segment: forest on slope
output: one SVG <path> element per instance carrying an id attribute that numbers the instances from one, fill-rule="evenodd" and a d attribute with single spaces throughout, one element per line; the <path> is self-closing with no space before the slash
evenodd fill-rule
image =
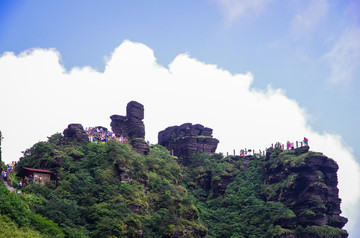
<path id="1" fill-rule="evenodd" d="M 0 183 L 0 237 L 40 237 L 64 237 L 64 235 L 60 228 L 52 221 L 38 214 L 36 214 L 29 209 L 29 207 L 22 197 L 15 193 L 10 193 L 3 183 Z"/>
<path id="2" fill-rule="evenodd" d="M 319 200 L 300 206 L 296 201 L 288 202 L 289 195 L 295 191 L 298 178 L 302 178 L 300 174 L 304 165 L 313 158 L 323 161 L 330 160 L 320 154 L 306 151 L 300 154 L 274 149 L 265 156 L 256 155 L 247 157 L 224 156 L 220 154 L 197 154 L 187 166 L 179 164 L 176 157 L 171 155 L 167 149 L 159 145 L 151 145 L 149 155 L 143 155 L 136 153 L 130 144 L 111 141 L 105 143 L 75 142 L 65 141 L 62 134 L 58 133 L 48 138 L 48 142 L 40 142 L 25 151 L 17 166 L 17 171 L 25 167 L 46 169 L 52 171 L 56 179 L 56 183 L 49 182 L 44 186 L 35 183 L 22 189 L 22 195 L 6 193 L 5 197 L 11 196 L 27 208 L 22 210 L 13 209 L 19 213 L 13 216 L 7 215 L 6 210 L 10 205 L 1 207 L 1 219 L 17 229 L 27 229 L 32 222 L 40 220 L 48 223 L 52 230 L 46 231 L 40 228 L 29 232 L 37 232 L 45 237 L 215 237 L 347 237 L 347 232 L 341 229 L 343 225 L 334 214 L 328 214 L 328 205 Z M 325 171 L 317 177 L 315 188 L 327 186 L 327 177 Z M 16 222 L 24 213 L 33 218 L 28 218 L 27 222 Z"/>

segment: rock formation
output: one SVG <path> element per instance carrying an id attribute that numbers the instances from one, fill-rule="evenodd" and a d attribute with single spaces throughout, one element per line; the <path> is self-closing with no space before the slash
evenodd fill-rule
<path id="1" fill-rule="evenodd" d="M 111 122 L 110 126 L 117 137 L 123 136 L 129 138 L 131 144 L 135 150 L 137 152 L 141 154 L 149 154 L 149 147 L 144 140 L 145 136 L 145 127 L 143 122 L 144 116 L 144 106 L 136 101 L 132 101 L 127 104 L 126 112 L 126 116 L 114 115 L 111 116 Z"/>
<path id="2" fill-rule="evenodd" d="M 80 142 L 84 142 L 88 141 L 88 136 L 84 130 L 82 125 L 81 124 L 77 124 L 73 123 L 75 124 L 69 124 L 67 128 L 63 131 L 64 139 L 65 142 L 74 141 Z"/>
<path id="3" fill-rule="evenodd" d="M 121 183 L 128 183 L 132 181 L 132 179 L 127 176 L 127 174 L 130 170 L 124 166 L 126 164 L 122 161 L 117 161 L 115 164 L 115 168 L 119 176 Z"/>
<path id="4" fill-rule="evenodd" d="M 203 126 L 199 124 L 192 125 L 191 123 L 186 123 L 178 126 L 169 127 L 162 131 L 158 135 L 158 144 L 164 146 L 176 156 L 180 157 L 180 162 L 185 165 L 189 163 L 192 157 L 197 153 L 205 152 L 210 154 L 215 152 L 219 141 L 212 137 L 212 129 Z"/>
<path id="5" fill-rule="evenodd" d="M 279 149 L 269 149 L 267 152 L 265 168 L 265 183 L 269 190 L 268 197 L 269 200 L 282 202 L 294 212 L 296 219 L 292 218 L 292 221 L 284 220 L 279 222 L 281 226 L 288 229 L 292 229 L 299 225 L 304 227 L 313 225 L 318 226 L 328 225 L 329 226 L 341 228 L 347 223 L 347 218 L 340 216 L 341 212 L 340 207 L 341 200 L 338 195 L 337 181 L 337 174 L 338 166 L 335 161 L 319 153 L 313 152 L 308 152 L 309 147 L 305 146 L 301 150 L 287 151 L 288 155 L 279 154 Z M 287 156 L 295 156 L 295 160 L 290 163 Z"/>

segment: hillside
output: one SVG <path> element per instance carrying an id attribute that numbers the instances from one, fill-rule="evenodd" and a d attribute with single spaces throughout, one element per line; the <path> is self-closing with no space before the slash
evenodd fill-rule
<path id="1" fill-rule="evenodd" d="M 338 166 L 335 161 L 317 152 L 311 152 L 307 144 L 291 149 L 284 150 L 277 146 L 259 154 L 243 152 L 241 156 L 224 156 L 215 152 L 219 141 L 212 136 L 212 129 L 196 124 L 187 123 L 166 128 L 158 134 L 159 144 L 151 145 L 145 141 L 144 108 L 140 103 L 133 101 L 127 105 L 126 116 L 116 115 L 110 116 L 112 131 L 102 126 L 84 129 L 81 124 L 71 124 L 61 133 L 50 136 L 46 142 L 39 142 L 25 151 L 16 168 L 19 177 L 10 176 L 14 184 L 23 179 L 25 183 L 21 194 L 9 193 L 6 188 L 1 187 L 0 221 L 6 233 L 9 229 L 35 237 L 204 237 L 266 237 L 287 238 L 326 237 L 341 238 L 349 236 L 343 228 L 347 221 L 341 214 L 340 206 L 341 200 L 338 196 L 337 179 Z"/>
<path id="2" fill-rule="evenodd" d="M 149 153 L 145 155 L 137 153 L 130 144 L 113 141 L 102 143 L 91 143 L 87 141 L 70 141 L 61 134 L 56 134 L 48 138 L 48 142 L 39 142 L 25 152 L 16 169 L 27 167 L 47 169 L 53 171 L 56 178 L 56 184 L 49 183 L 44 186 L 34 184 L 22 189 L 26 194 L 24 199 L 32 211 L 55 222 L 67 237 L 299 237 L 347 237 L 347 232 L 341 229 L 348 219 L 339 216 L 340 212 L 336 176 L 337 166 L 334 161 L 318 153 L 298 150 L 290 151 L 283 151 L 277 148 L 268 150 L 266 156 L 255 155 L 249 156 L 224 156 L 220 154 L 197 153 L 185 166 L 162 145 L 151 145 Z"/>
<path id="3" fill-rule="evenodd" d="M 0 237 L 36 237 L 40 238 L 44 237 L 64 237 L 64 235 L 60 228 L 52 221 L 38 214 L 36 214 L 30 210 L 26 202 L 30 196 L 22 197 L 21 194 L 10 193 L 3 183 L 2 181 L 0 184 Z"/>

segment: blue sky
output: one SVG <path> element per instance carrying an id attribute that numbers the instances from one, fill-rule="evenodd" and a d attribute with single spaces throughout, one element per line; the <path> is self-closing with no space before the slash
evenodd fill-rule
<path id="1" fill-rule="evenodd" d="M 81 68 L 87 66 L 100 73 L 104 71 L 116 48 L 126 40 L 141 43 L 152 49 L 157 63 L 167 69 L 180 54 L 186 54 L 197 61 L 216 66 L 233 74 L 245 74 L 250 71 L 253 76 L 251 91 L 266 91 L 270 84 L 273 89 L 281 89 L 289 100 L 295 101 L 305 114 L 307 126 L 320 133 L 329 133 L 339 136 L 338 140 L 349 150 L 356 160 L 360 163 L 360 111 L 358 110 L 360 82 L 360 5 L 360 1 L 324 0 L 287 1 L 279 0 L 251 0 L 165 1 L 36 1 L 5 1 L 0 1 L 0 56 L 10 51 L 17 55 L 30 49 L 55 49 L 59 56 L 61 64 L 69 73 L 75 67 Z M 219 92 L 222 103 L 232 104 L 223 95 Z M 7 80 L 3 78 L 1 87 L 6 87 Z M 222 93 L 228 90 L 225 86 Z M 265 116 L 263 120 L 271 120 Z M 146 125 L 150 130 L 152 125 Z"/>
<path id="2" fill-rule="evenodd" d="M 320 130 L 325 130 L 340 133 L 348 144 L 355 148 L 360 140 L 360 111 L 356 110 L 360 97 L 357 91 L 359 87 L 359 61 L 359 48 L 358 44 L 348 51 L 355 51 L 352 62 L 356 65 L 349 75 L 335 83 L 331 81 L 331 63 L 325 57 L 334 48 L 346 31 L 353 32 L 355 36 L 359 36 L 359 1 L 252 1 L 258 3 L 253 6 L 245 1 L 222 1 L 235 5 L 245 4 L 245 12 L 236 14 L 230 18 L 230 11 L 219 1 L 144 1 L 140 2 L 124 1 L 48 1 L 0 1 L 0 52 L 11 51 L 17 53 L 33 47 L 55 48 L 61 53 L 64 66 L 68 69 L 72 67 L 89 65 L 101 71 L 104 69 L 104 58 L 125 39 L 144 43 L 154 50 L 157 59 L 160 64 L 167 66 L 178 54 L 186 52 L 193 57 L 205 62 L 215 64 L 233 73 L 252 72 L 255 76 L 254 87 L 263 88 L 269 84 L 286 90 L 288 96 L 297 100 L 313 116 L 311 124 Z M 302 15 L 307 23 L 296 23 L 296 17 Z M 359 148 L 354 151 L 359 158 Z"/>

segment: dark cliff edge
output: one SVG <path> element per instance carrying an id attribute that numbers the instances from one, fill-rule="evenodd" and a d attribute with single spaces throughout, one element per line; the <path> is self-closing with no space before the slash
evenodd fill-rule
<path id="1" fill-rule="evenodd" d="M 305 146 L 294 150 L 282 150 L 278 148 L 268 150 L 266 156 L 257 155 L 241 156 L 230 156 L 224 157 L 218 154 L 208 155 L 202 154 L 194 156 L 190 164 L 183 168 L 188 176 L 187 185 L 192 194 L 198 199 L 200 212 L 208 227 L 231 227 L 238 226 L 241 234 L 245 237 L 255 234 L 259 237 L 293 238 L 314 237 L 322 238 L 329 237 L 343 238 L 348 237 L 348 233 L 342 229 L 347 222 L 347 218 L 340 216 L 341 212 L 340 207 L 341 200 L 338 195 L 337 180 L 337 174 L 338 166 L 335 161 L 317 152 L 309 152 L 309 147 Z M 218 228 L 209 229 L 210 235 L 227 237 L 234 233 L 222 231 Z M 225 214 L 221 220 L 214 219 L 213 214 Z"/>
<path id="2" fill-rule="evenodd" d="M 325 156 L 321 153 L 309 151 L 309 147 L 305 146 L 296 150 L 284 151 L 277 149 L 272 149 L 268 150 L 265 160 L 264 169 L 265 180 L 264 181 L 267 200 L 282 202 L 284 204 L 293 211 L 296 217 L 282 220 L 278 222 L 280 226 L 289 229 L 293 229 L 299 226 L 305 227 L 318 226 L 328 226 L 342 229 L 347 222 L 347 218 L 340 216 L 341 212 L 340 208 L 341 200 L 338 195 L 339 191 L 337 187 L 338 182 L 337 175 L 338 166 L 335 161 Z M 348 237 L 345 233 L 336 237 Z"/>

